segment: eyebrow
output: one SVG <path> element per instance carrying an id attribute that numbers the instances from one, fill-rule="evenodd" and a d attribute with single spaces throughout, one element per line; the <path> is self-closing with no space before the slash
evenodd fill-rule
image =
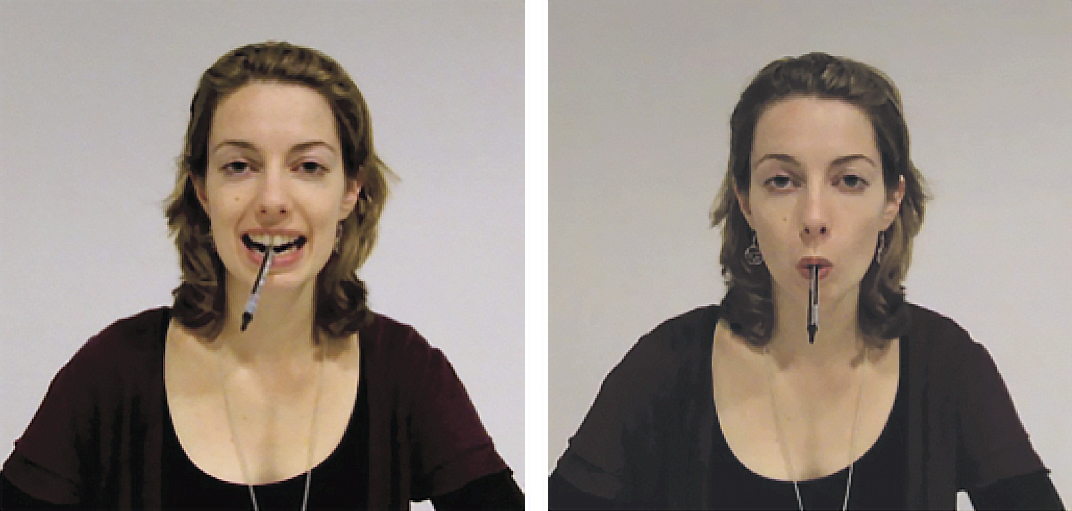
<path id="1" fill-rule="evenodd" d="M 757 160 L 754 167 L 766 160 L 771 159 L 790 164 L 797 167 L 802 167 L 801 163 L 791 155 L 779 153 L 768 153 Z M 861 154 L 850 154 L 835 158 L 831 163 L 830 167 L 841 165 L 857 160 L 863 160 L 867 162 L 873 167 L 878 168 L 874 161 L 865 155 Z"/>
<path id="2" fill-rule="evenodd" d="M 321 140 L 312 140 L 296 144 L 289 149 L 288 154 L 302 151 L 316 147 L 323 147 L 334 153 L 338 152 L 333 146 Z M 217 151 L 224 146 L 232 146 L 253 151 L 259 151 L 259 148 L 250 141 L 229 139 L 220 142 L 212 150 L 213 153 Z"/>

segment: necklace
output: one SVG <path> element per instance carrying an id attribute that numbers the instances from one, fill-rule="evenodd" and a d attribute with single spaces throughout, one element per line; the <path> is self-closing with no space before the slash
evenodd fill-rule
<path id="1" fill-rule="evenodd" d="M 773 373 L 773 357 L 768 346 L 765 350 L 768 360 L 768 381 L 771 393 L 771 404 L 775 424 L 778 434 L 782 452 L 791 481 L 792 480 L 799 510 L 804 511 L 795 470 L 792 464 L 786 441 L 781 427 L 774 394 Z M 843 503 L 842 511 L 846 511 L 850 492 L 855 458 L 853 454 L 855 447 L 855 437 L 857 432 L 859 408 L 862 392 L 863 383 L 861 379 L 857 395 L 852 427 L 850 437 L 849 462 L 849 469 Z"/>
<path id="2" fill-rule="evenodd" d="M 244 480 L 246 481 L 254 511 L 259 511 L 259 506 L 254 489 L 250 481 L 248 469 L 241 450 L 231 414 L 231 409 L 224 382 L 222 355 L 218 360 L 218 371 L 228 424 Z M 319 366 L 317 388 L 311 422 L 305 477 L 305 484 L 301 511 L 306 511 L 309 495 L 314 448 L 317 416 L 323 381 L 324 362 L 321 354 Z"/>

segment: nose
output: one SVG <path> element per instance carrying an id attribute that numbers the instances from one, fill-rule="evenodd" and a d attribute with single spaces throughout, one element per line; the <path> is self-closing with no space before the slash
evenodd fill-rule
<path id="1" fill-rule="evenodd" d="M 260 223 L 267 225 L 279 223 L 288 215 L 291 208 L 289 192 L 287 188 L 287 174 L 282 168 L 267 168 L 262 174 L 261 186 L 257 200 L 257 218 Z"/>
<path id="2" fill-rule="evenodd" d="M 825 208 L 825 203 L 822 193 L 822 186 L 809 187 L 803 198 L 803 206 L 801 231 L 800 235 L 805 246 L 813 247 L 818 245 L 820 241 L 828 236 L 829 230 Z"/>

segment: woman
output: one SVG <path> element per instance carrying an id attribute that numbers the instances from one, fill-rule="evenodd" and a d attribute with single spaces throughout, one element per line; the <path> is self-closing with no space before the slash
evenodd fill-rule
<path id="1" fill-rule="evenodd" d="M 337 62 L 315 50 L 271 41 L 242 47 L 223 56 L 203 75 L 194 99 L 174 192 L 168 200 L 166 215 L 180 255 L 182 278 L 172 308 L 154 309 L 118 322 L 91 339 L 57 376 L 40 408 L 2 470 L 3 507 L 218 509 L 279 508 L 406 508 L 411 500 L 431 499 L 438 508 L 523 508 L 523 497 L 447 360 L 413 329 L 367 309 L 365 284 L 354 274 L 370 253 L 387 193 L 386 167 L 373 150 L 369 116 L 362 95 Z"/>
<path id="2" fill-rule="evenodd" d="M 954 508 L 957 490 L 967 490 L 977 508 L 1037 509 L 1062 507 L 1048 473 L 1030 443 L 990 355 L 949 318 L 904 301 L 903 286 L 913 239 L 922 224 L 925 197 L 923 178 L 909 159 L 907 132 L 897 89 L 882 72 L 853 60 L 814 53 L 772 62 L 745 89 L 731 117 L 731 147 L 728 171 L 712 212 L 712 224 L 723 227 L 721 261 L 728 288 L 721 305 L 704 307 L 665 322 L 639 341 L 611 373 L 549 480 L 551 508 L 671 509 Z"/>

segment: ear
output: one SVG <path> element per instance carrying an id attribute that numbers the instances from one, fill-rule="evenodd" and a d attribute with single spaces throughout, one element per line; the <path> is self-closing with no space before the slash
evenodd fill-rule
<path id="1" fill-rule="evenodd" d="M 339 221 L 345 220 L 353 211 L 359 198 L 362 187 L 362 183 L 356 179 L 346 179 L 346 188 L 340 208 L 339 213 Z"/>
<path id="2" fill-rule="evenodd" d="M 750 227 L 752 223 L 752 215 L 749 204 L 747 195 L 743 195 L 738 188 L 734 185 L 734 193 L 739 206 Z"/>
<path id="3" fill-rule="evenodd" d="M 207 215 L 208 209 L 208 199 L 206 191 L 205 180 L 192 174 L 189 177 L 191 183 L 196 193 L 196 196 L 200 203 Z"/>
<path id="4" fill-rule="evenodd" d="M 905 192 L 905 183 L 904 176 L 900 176 L 898 187 L 892 194 L 888 196 L 883 213 L 883 220 L 885 223 L 885 228 L 882 230 L 888 229 L 898 215 Z"/>

